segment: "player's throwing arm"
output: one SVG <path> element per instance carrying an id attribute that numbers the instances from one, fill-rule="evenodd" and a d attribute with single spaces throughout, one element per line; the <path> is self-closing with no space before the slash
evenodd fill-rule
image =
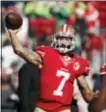
<path id="1" fill-rule="evenodd" d="M 12 14 L 8 14 L 6 17 L 5 21 L 7 29 L 8 29 L 8 33 L 7 34 L 10 39 L 12 45 L 15 53 L 21 57 L 25 60 L 35 65 L 38 65 L 39 68 L 43 67 L 42 66 L 42 61 L 39 55 L 31 50 L 28 49 L 23 47 L 20 43 L 19 40 L 18 40 L 16 35 L 19 30 L 21 23 L 18 27 L 14 27 L 18 25 L 13 22 L 16 22 L 17 19 L 17 21 L 20 20 L 16 18 L 19 18 L 19 15 L 21 19 L 21 16 L 19 14 L 13 13 Z M 14 21 L 11 20 L 15 19 L 14 20 Z"/>

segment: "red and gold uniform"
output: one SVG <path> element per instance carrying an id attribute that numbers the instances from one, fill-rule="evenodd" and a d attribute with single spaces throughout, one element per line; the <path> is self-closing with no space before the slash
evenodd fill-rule
<path id="1" fill-rule="evenodd" d="M 73 92 L 73 84 L 75 79 L 81 75 L 85 73 L 87 74 L 89 70 L 89 65 L 87 61 L 78 56 L 74 55 L 71 58 L 71 61 L 70 58 L 70 57 L 63 57 L 59 52 L 55 50 L 51 47 L 47 47 L 43 46 L 44 47 L 39 47 L 36 52 L 40 55 L 43 61 L 43 66 L 41 70 L 41 78 L 40 82 L 41 86 L 40 93 L 40 99 L 37 104 L 37 107 L 42 109 L 46 111 L 61 111 L 67 109 L 69 109 L 72 102 Z"/>

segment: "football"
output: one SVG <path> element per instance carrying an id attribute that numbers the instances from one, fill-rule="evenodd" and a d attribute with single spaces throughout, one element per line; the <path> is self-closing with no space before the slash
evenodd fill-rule
<path id="1" fill-rule="evenodd" d="M 19 29 L 21 26 L 23 22 L 22 17 L 21 18 L 20 14 L 13 12 L 11 12 L 7 14 L 5 18 L 5 26 L 9 29 L 16 30 L 14 29 Z"/>

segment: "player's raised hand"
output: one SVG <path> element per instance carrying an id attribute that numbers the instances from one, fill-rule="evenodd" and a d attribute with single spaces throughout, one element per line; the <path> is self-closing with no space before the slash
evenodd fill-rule
<path id="1" fill-rule="evenodd" d="M 5 34 L 7 38 L 11 41 L 14 40 L 11 38 L 15 38 L 16 40 L 17 36 L 16 35 L 19 31 L 19 29 L 15 30 L 7 29 L 7 30 L 6 34 Z"/>
<path id="2" fill-rule="evenodd" d="M 11 30 L 13 29 L 8 29 L 8 33 L 11 35 L 16 35 L 19 31 L 19 29 Z"/>

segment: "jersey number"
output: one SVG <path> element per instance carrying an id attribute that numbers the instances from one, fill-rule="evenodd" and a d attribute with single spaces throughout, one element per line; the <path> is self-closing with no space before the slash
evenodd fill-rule
<path id="1" fill-rule="evenodd" d="M 66 82 L 69 78 L 70 77 L 70 73 L 60 70 L 58 70 L 56 76 L 59 77 L 63 77 L 63 78 L 60 83 L 57 89 L 55 90 L 54 90 L 53 94 L 57 96 L 62 96 L 63 95 L 63 91 L 62 90 Z"/>

